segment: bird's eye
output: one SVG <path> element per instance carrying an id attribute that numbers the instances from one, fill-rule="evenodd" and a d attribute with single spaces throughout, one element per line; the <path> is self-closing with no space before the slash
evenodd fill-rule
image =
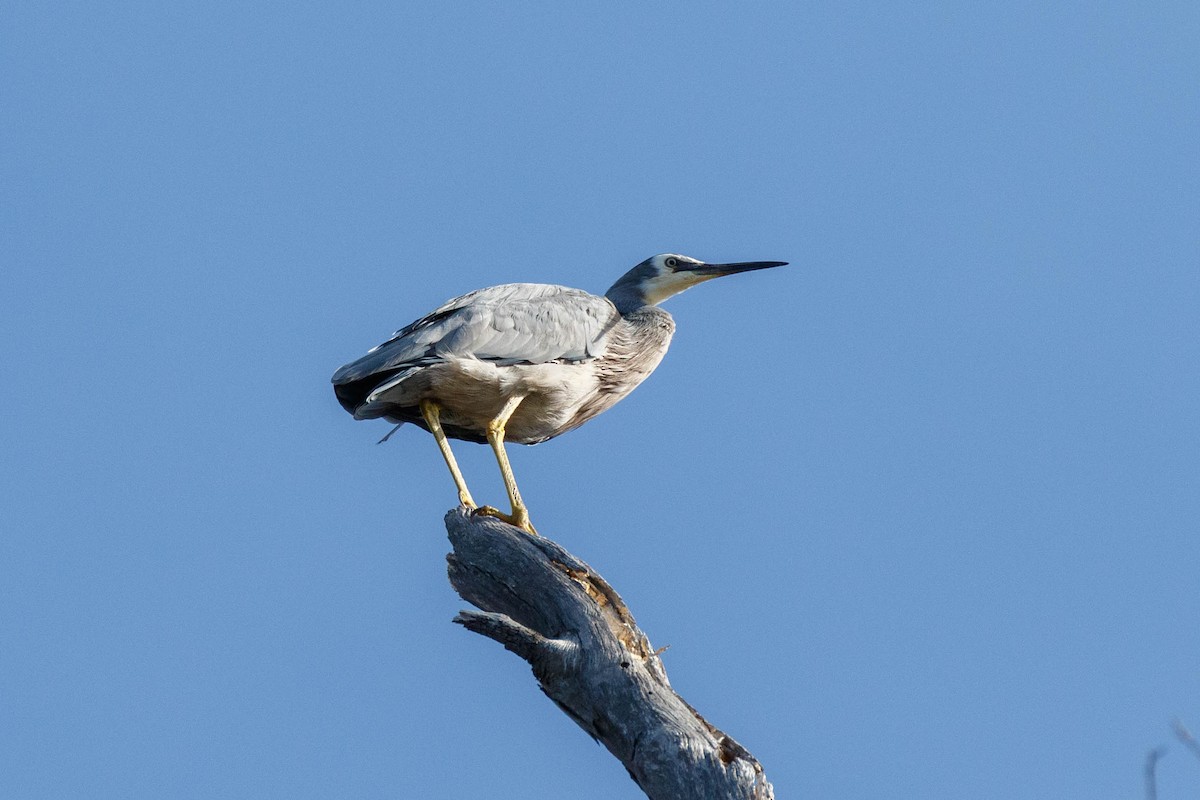
<path id="1" fill-rule="evenodd" d="M 678 265 L 678 260 L 674 257 L 665 259 L 665 265 L 670 268 L 675 269 Z"/>

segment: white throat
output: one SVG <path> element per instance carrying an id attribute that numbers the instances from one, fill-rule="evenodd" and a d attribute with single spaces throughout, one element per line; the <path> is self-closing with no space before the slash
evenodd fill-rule
<path id="1" fill-rule="evenodd" d="M 657 275 L 646 282 L 643 289 L 646 302 L 651 305 L 657 305 L 669 298 L 693 286 L 708 280 L 716 276 L 710 275 L 699 275 L 693 272 L 665 272 Z"/>

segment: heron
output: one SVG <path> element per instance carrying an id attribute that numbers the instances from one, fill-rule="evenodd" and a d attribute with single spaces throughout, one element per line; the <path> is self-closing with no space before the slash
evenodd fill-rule
<path id="1" fill-rule="evenodd" d="M 559 285 L 516 283 L 485 288 L 457 297 L 403 328 L 359 358 L 339 368 L 331 378 L 339 403 L 358 420 L 382 418 L 397 426 L 412 422 L 432 434 L 457 488 L 460 503 L 476 513 L 494 516 L 536 535 L 510 465 L 504 442 L 534 445 L 571 431 L 616 404 L 651 374 L 666 353 L 675 329 L 674 319 L 658 304 L 690 287 L 721 276 L 787 265 L 779 261 L 708 263 L 683 255 L 668 253 L 653 256 L 630 269 L 601 296 Z M 475 504 L 449 445 L 449 438 L 490 445 L 499 467 L 512 512 Z"/>

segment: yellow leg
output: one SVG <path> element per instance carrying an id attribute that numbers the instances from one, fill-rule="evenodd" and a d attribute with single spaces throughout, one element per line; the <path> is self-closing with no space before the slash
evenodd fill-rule
<path id="1" fill-rule="evenodd" d="M 474 509 L 476 505 L 471 496 L 451 450 L 448 440 L 440 424 L 440 410 L 437 404 L 428 400 L 422 400 L 420 404 L 421 412 L 435 439 L 457 487 L 460 503 L 470 509 Z"/>
<path id="2" fill-rule="evenodd" d="M 497 459 L 512 509 L 511 514 L 506 515 L 487 507 L 479 509 L 479 513 L 485 513 L 502 519 L 535 535 L 536 531 L 531 524 L 527 508 L 522 500 L 504 447 L 505 425 L 525 397 L 516 396 L 509 399 L 496 417 L 488 423 L 487 437 Z"/>

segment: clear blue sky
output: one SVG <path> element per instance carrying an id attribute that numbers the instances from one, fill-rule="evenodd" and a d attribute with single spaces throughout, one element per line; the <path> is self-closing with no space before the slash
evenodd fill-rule
<path id="1" fill-rule="evenodd" d="M 272 4 L 160 3 L 7 4 L 0 13 L 0 260 L 0 487 L 0 796 L 16 798 L 561 798 L 639 798 L 623 770 L 540 694 L 523 662 L 449 622 L 462 603 L 445 582 L 443 514 L 457 499 L 431 438 L 411 427 L 377 448 L 385 423 L 354 423 L 333 401 L 331 372 L 444 299 L 487 284 L 538 280 L 602 291 L 633 263 L 662 250 L 713 260 L 783 259 L 793 266 L 710 283 L 668 302 L 680 328 L 662 368 L 626 401 L 570 436 L 511 454 L 536 526 L 594 565 L 624 594 L 685 698 L 760 757 L 781 798 L 1139 798 L 1144 752 L 1169 741 L 1173 715 L 1200 728 L 1200 9 L 1195 3 L 727 4 Z M 457 446 L 477 500 L 500 502 L 504 493 L 486 447 Z M 1200 764 L 1175 745 L 1160 766 L 1162 798 L 1195 795 Z"/>

